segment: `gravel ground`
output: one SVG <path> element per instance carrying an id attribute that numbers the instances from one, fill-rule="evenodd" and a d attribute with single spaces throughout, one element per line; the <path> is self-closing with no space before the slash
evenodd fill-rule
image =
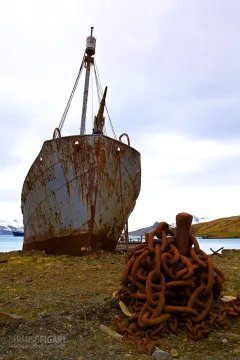
<path id="1" fill-rule="evenodd" d="M 0 312 L 16 314 L 22 319 L 0 320 L 0 360 L 11 359 L 67 360 L 100 359 L 126 359 L 139 360 L 150 359 L 147 355 L 138 354 L 135 348 L 129 345 L 124 341 L 117 341 L 102 332 L 99 328 L 101 323 L 116 330 L 113 323 L 114 316 L 121 313 L 117 302 L 111 295 L 119 288 L 123 266 L 124 258 L 122 254 L 93 253 L 80 257 L 58 256 L 49 256 L 39 253 L 11 252 L 13 253 L 0 253 Z M 184 332 L 178 336 L 170 335 L 163 339 L 167 351 L 176 350 L 178 354 L 178 359 L 187 360 L 207 360 L 240 359 L 240 342 L 218 337 L 213 331 L 208 338 L 197 342 L 191 341 Z M 223 294 L 232 295 L 239 293 L 240 285 L 240 252 L 233 252 L 214 259 L 218 266 L 223 269 L 227 277 Z M 240 334 L 240 320 L 230 320 L 223 333 L 231 333 Z M 1 263 L 2 259 L 8 259 L 7 263 Z"/>

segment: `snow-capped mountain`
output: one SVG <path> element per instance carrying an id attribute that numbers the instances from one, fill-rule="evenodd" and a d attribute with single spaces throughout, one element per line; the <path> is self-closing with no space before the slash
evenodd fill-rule
<path id="1" fill-rule="evenodd" d="M 207 217 L 199 217 L 195 215 L 193 215 L 192 225 L 197 224 L 204 222 L 208 222 L 214 220 L 214 219 Z M 176 227 L 176 223 L 173 223 L 169 224 L 169 226 L 174 228 Z"/>
<path id="2" fill-rule="evenodd" d="M 208 222 L 214 219 L 207 217 L 198 217 L 194 215 L 193 214 L 193 219 L 192 224 L 196 224 L 204 222 Z"/>
<path id="3" fill-rule="evenodd" d="M 20 220 L 15 219 L 13 220 L 0 220 L 0 235 L 10 235 L 12 234 L 12 230 L 15 230 L 19 228 L 23 227 L 23 222 Z"/>

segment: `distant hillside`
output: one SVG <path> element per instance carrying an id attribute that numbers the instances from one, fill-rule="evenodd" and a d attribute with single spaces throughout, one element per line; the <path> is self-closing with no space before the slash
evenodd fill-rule
<path id="1" fill-rule="evenodd" d="M 129 235 L 132 236 L 138 236 L 145 235 L 145 234 L 150 232 L 156 229 L 156 228 L 158 224 L 158 222 L 156 222 L 151 226 L 143 228 L 133 231 L 129 232 Z"/>
<path id="2" fill-rule="evenodd" d="M 150 226 L 133 231 L 129 232 L 129 235 L 132 236 L 138 236 L 145 235 L 145 234 L 150 232 L 156 229 L 156 228 L 159 223 L 160 222 L 156 222 L 151 226 Z M 193 224 L 197 224 L 211 220 L 207 217 L 199 217 L 195 215 L 193 215 Z M 169 224 L 170 229 L 171 228 L 175 228 L 176 226 L 175 222 L 174 223 Z"/>
<path id="3" fill-rule="evenodd" d="M 193 221 L 195 222 L 199 221 L 199 223 L 191 225 L 191 231 L 197 236 L 208 236 L 212 237 L 223 238 L 240 237 L 240 216 L 232 216 L 234 217 L 222 218 L 206 222 L 200 222 L 203 220 L 208 218 L 200 218 L 194 217 Z M 129 236 L 140 236 L 144 234 L 154 230 L 159 222 L 156 222 L 151 226 L 139 229 L 135 231 L 129 232 Z M 170 227 L 174 229 L 176 224 L 171 224 Z"/>
<path id="4" fill-rule="evenodd" d="M 209 235 L 213 237 L 227 237 L 225 238 L 232 237 L 240 237 L 240 216 L 232 216 L 234 217 L 222 218 L 218 219 L 208 222 L 192 225 L 191 229 L 194 234 L 199 236 L 204 235 Z"/>

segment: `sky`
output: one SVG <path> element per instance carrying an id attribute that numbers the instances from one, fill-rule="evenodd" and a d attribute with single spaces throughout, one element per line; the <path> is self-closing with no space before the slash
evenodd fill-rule
<path id="1" fill-rule="evenodd" d="M 130 230 L 151 225 L 156 221 L 173 222 L 177 213 L 184 211 L 202 217 L 216 218 L 239 215 L 240 189 L 240 51 L 239 32 L 240 0 L 123 0 L 119 1 L 105 0 L 1 0 L 0 25 L 1 42 L 0 49 L 0 219 L 21 218 L 20 206 L 22 185 L 29 168 L 39 152 L 44 141 L 52 138 L 53 129 L 58 126 L 67 101 L 75 81 L 91 26 L 97 39 L 96 60 L 103 86 L 108 85 L 107 105 L 117 135 L 127 131 L 131 140 L 131 145 L 141 153 L 142 169 L 142 181 L 141 192 L 129 221 Z M 81 81 L 63 129 L 63 135 L 78 134 L 80 125 L 83 85 Z M 97 99 L 88 105 L 87 132 L 92 129 L 92 107 L 96 109 Z"/>

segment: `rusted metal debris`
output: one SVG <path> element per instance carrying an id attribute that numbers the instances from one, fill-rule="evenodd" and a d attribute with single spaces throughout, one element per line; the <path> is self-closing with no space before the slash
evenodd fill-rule
<path id="1" fill-rule="evenodd" d="M 212 254 L 210 255 L 212 256 L 214 255 L 221 256 L 223 255 L 218 252 L 224 249 L 224 247 L 222 247 L 220 248 L 219 249 L 215 251 L 211 248 L 209 249 L 214 253 Z"/>
<path id="2" fill-rule="evenodd" d="M 139 352 L 147 352 L 151 354 L 156 346 L 163 345 L 161 338 L 170 332 L 177 334 L 178 328 L 185 328 L 190 338 L 196 340 L 203 338 L 213 329 L 219 329 L 226 324 L 226 316 L 238 317 L 240 313 L 240 296 L 225 305 L 219 298 L 225 278 L 221 270 L 216 267 L 210 257 L 201 250 L 195 237 L 189 232 L 192 219 L 191 215 L 185 213 L 177 214 L 177 231 L 176 236 L 172 234 L 166 223 L 160 223 L 157 229 L 147 236 L 148 241 L 143 244 L 137 246 L 126 255 L 121 288 L 118 293 L 119 299 L 125 304 L 132 315 L 125 322 L 121 316 L 116 317 L 115 322 L 124 336 L 131 343 L 137 345 Z M 153 239 L 156 234 L 159 239 Z M 167 237 L 168 232 L 171 236 Z"/>

